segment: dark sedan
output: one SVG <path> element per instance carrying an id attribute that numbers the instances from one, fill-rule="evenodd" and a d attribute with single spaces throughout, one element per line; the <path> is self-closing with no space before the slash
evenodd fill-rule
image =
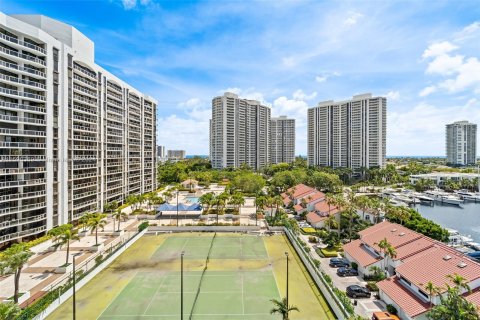
<path id="1" fill-rule="evenodd" d="M 354 298 L 364 297 L 369 298 L 371 297 L 371 293 L 370 292 L 367 288 L 359 286 L 360 285 L 351 285 L 346 288 L 346 293 L 349 297 Z"/>
<path id="2" fill-rule="evenodd" d="M 343 267 L 347 267 L 349 266 L 349 262 L 347 259 L 341 258 L 331 258 L 329 264 L 329 266 L 334 268 Z"/>
<path id="3" fill-rule="evenodd" d="M 337 275 L 341 277 L 352 276 L 358 276 L 358 271 L 354 269 L 346 267 L 340 267 L 337 271 Z"/>

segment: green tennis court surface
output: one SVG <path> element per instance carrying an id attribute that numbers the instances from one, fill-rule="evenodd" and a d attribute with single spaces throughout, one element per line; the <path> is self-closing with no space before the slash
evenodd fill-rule
<path id="1" fill-rule="evenodd" d="M 213 233 L 205 236 L 185 237 L 172 237 L 165 240 L 165 241 L 151 257 L 152 260 L 165 260 L 178 259 L 180 252 L 185 251 L 185 259 L 205 259 L 209 251 L 212 243 L 210 255 L 210 259 L 240 259 L 244 260 L 251 259 L 268 259 L 268 255 L 263 241 L 260 237 L 244 235 L 240 236 L 226 236 L 216 237 L 212 244 Z"/>
<path id="2" fill-rule="evenodd" d="M 189 319 L 191 313 L 194 319 L 206 320 L 211 319 L 246 319 L 250 320 L 273 319 L 279 319 L 269 314 L 271 307 L 270 299 L 279 299 L 279 294 L 272 271 L 207 271 L 203 275 L 197 300 L 194 307 L 193 306 L 201 278 L 202 271 L 190 271 L 184 273 L 184 319 Z M 180 319 L 180 274 L 176 272 L 139 272 L 102 314 L 99 319 L 176 319 Z"/>

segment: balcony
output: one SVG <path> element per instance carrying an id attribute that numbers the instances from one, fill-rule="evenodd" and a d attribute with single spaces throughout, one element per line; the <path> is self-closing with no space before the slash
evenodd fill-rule
<path id="1" fill-rule="evenodd" d="M 91 71 L 90 70 L 75 63 L 74 64 L 73 68 L 76 70 L 80 71 L 82 74 L 87 76 L 93 80 L 96 81 L 96 73 Z"/>
<path id="2" fill-rule="evenodd" d="M 6 168 L 0 169 L 0 174 L 15 174 L 34 173 L 39 173 L 47 171 L 45 167 L 32 167 L 30 168 Z"/>
<path id="3" fill-rule="evenodd" d="M 37 143 L 17 142 L 4 142 L 0 141 L 0 147 L 11 148 L 20 148 L 39 149 L 44 149 L 46 148 L 46 144 L 44 143 Z"/>
<path id="4" fill-rule="evenodd" d="M 42 226 L 40 227 L 34 228 L 14 233 L 9 234 L 2 236 L 0 236 L 0 243 L 2 243 L 16 239 L 37 234 L 46 231 L 46 226 Z"/>
<path id="5" fill-rule="evenodd" d="M 96 99 L 97 97 L 97 92 L 93 90 L 88 89 L 78 85 L 74 84 L 73 86 L 74 90 L 78 91 L 84 94 L 88 95 L 93 98 Z"/>
<path id="6" fill-rule="evenodd" d="M 19 46 L 23 49 L 31 49 L 26 51 L 34 50 L 36 54 L 37 53 L 42 53 L 40 54 L 46 55 L 46 50 L 36 45 L 26 42 L 22 41 L 18 39 L 7 35 L 3 33 L 0 33 L 0 39 L 12 46 Z"/>
<path id="7" fill-rule="evenodd" d="M 1 181 L 0 183 L 0 187 L 15 187 L 24 186 L 37 185 L 44 184 L 46 183 L 46 179 L 31 179 L 27 180 L 23 180 L 5 181 Z"/>
<path id="8" fill-rule="evenodd" d="M 73 95 L 73 99 L 96 107 L 97 105 L 97 100 L 81 96 L 81 95 L 74 93 Z"/>
<path id="9" fill-rule="evenodd" d="M 18 99 L 18 97 L 21 97 L 33 100 L 38 102 L 42 102 L 46 101 L 46 97 L 36 94 L 26 92 L 22 92 L 15 90 L 3 88 L 0 88 L 0 93 L 6 95 L 6 96 Z"/>
<path id="10" fill-rule="evenodd" d="M 46 113 L 46 109 L 43 107 L 33 106 L 21 104 L 7 102 L 5 101 L 0 101 L 0 107 L 17 111 L 19 110 L 23 110 L 36 113 Z"/>
<path id="11" fill-rule="evenodd" d="M 79 111 L 81 111 L 86 113 L 89 115 L 97 117 L 97 113 L 96 111 L 97 107 L 96 106 L 92 108 L 90 105 L 86 105 L 75 103 L 74 104 L 74 110 Z"/>
<path id="12" fill-rule="evenodd" d="M 0 196 L 0 201 L 10 201 L 22 199 L 29 199 L 38 197 L 42 197 L 46 195 L 46 191 L 36 191 L 38 192 L 18 193 L 8 195 Z"/>
<path id="13" fill-rule="evenodd" d="M 14 227 L 21 225 L 32 223 L 44 220 L 46 219 L 46 214 L 42 214 L 40 215 L 36 215 L 36 216 L 19 219 L 11 220 L 0 223 L 0 230 L 2 229 Z"/>
<path id="14" fill-rule="evenodd" d="M 79 193 L 75 193 L 73 194 L 73 198 L 74 200 L 87 197 L 90 196 L 95 195 L 98 193 L 95 191 L 87 191 L 89 192 Z M 95 201 L 96 200 L 93 200 L 89 202 Z"/>
<path id="15" fill-rule="evenodd" d="M 10 214 L 14 214 L 27 211 L 34 210 L 39 208 L 46 207 L 46 202 L 40 202 L 42 203 L 37 203 L 29 205 L 23 206 L 12 207 L 0 209 L 0 215 Z M 6 223 L 4 222 L 5 223 L 0 223 L 0 229 L 2 225 L 2 224 Z"/>
<path id="16" fill-rule="evenodd" d="M 16 77 L 9 76 L 1 74 L 0 75 L 0 79 L 4 80 L 4 81 L 14 85 L 22 85 L 32 87 L 36 89 L 46 90 L 46 86 L 44 84 L 37 82 L 23 79 Z"/>
<path id="17" fill-rule="evenodd" d="M 92 81 L 91 81 L 76 74 L 73 75 L 74 83 L 79 83 L 83 85 L 85 85 L 89 87 L 93 90 L 97 90 L 97 86 L 96 82 Z"/>
<path id="18" fill-rule="evenodd" d="M 26 75 L 39 78 L 42 79 L 46 78 L 46 74 L 43 72 L 32 68 L 19 66 L 19 65 L 0 60 L 0 68 L 10 71 L 14 70 Z"/>
<path id="19" fill-rule="evenodd" d="M 44 161 L 46 160 L 46 156 L 44 155 L 0 155 L 0 161 Z"/>
<path id="20" fill-rule="evenodd" d="M 44 131 L 28 130 L 12 129 L 8 129 L 0 128 L 0 134 L 3 134 L 15 136 L 46 136 L 46 134 Z"/>
<path id="21" fill-rule="evenodd" d="M 2 47 L 0 47 L 0 55 L 2 55 L 8 58 L 14 57 L 26 60 L 30 63 L 37 66 L 42 67 L 46 66 L 46 62 L 43 60 L 12 50 Z"/>
<path id="22" fill-rule="evenodd" d="M 21 122 L 26 123 L 30 123 L 40 125 L 46 125 L 46 121 L 42 119 L 33 118 L 27 117 L 23 117 L 4 115 L 0 114 L 0 121 L 10 122 L 15 123 Z"/>

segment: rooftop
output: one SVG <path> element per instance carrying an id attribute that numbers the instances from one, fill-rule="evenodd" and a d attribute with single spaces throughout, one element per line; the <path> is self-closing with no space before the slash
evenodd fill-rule
<path id="1" fill-rule="evenodd" d="M 357 239 L 347 244 L 343 245 L 344 252 L 347 253 L 355 259 L 361 267 L 366 267 L 382 259 L 378 256 L 374 255 L 371 251 L 367 250 L 360 239 Z"/>

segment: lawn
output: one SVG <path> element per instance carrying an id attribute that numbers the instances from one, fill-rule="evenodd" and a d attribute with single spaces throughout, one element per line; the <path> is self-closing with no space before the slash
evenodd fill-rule
<path id="1" fill-rule="evenodd" d="M 286 281 L 286 270 L 285 251 L 290 252 L 289 293 L 290 302 L 301 310 L 291 314 L 291 319 L 334 319 L 330 309 L 293 252 L 284 236 L 263 237 L 234 234 L 218 234 L 214 239 L 212 233 L 195 234 L 189 233 L 144 236 L 125 252 L 110 266 L 103 271 L 77 292 L 77 319 L 180 319 L 180 253 L 184 250 L 184 305 L 183 312 L 187 320 L 192 314 L 192 319 L 233 319 L 259 320 L 264 319 L 280 319 L 280 315 L 270 315 L 271 299 L 278 299 L 285 295 Z M 71 314 L 71 298 L 54 312 L 48 319 L 68 319 Z M 211 253 L 207 263 L 206 256 Z"/>

